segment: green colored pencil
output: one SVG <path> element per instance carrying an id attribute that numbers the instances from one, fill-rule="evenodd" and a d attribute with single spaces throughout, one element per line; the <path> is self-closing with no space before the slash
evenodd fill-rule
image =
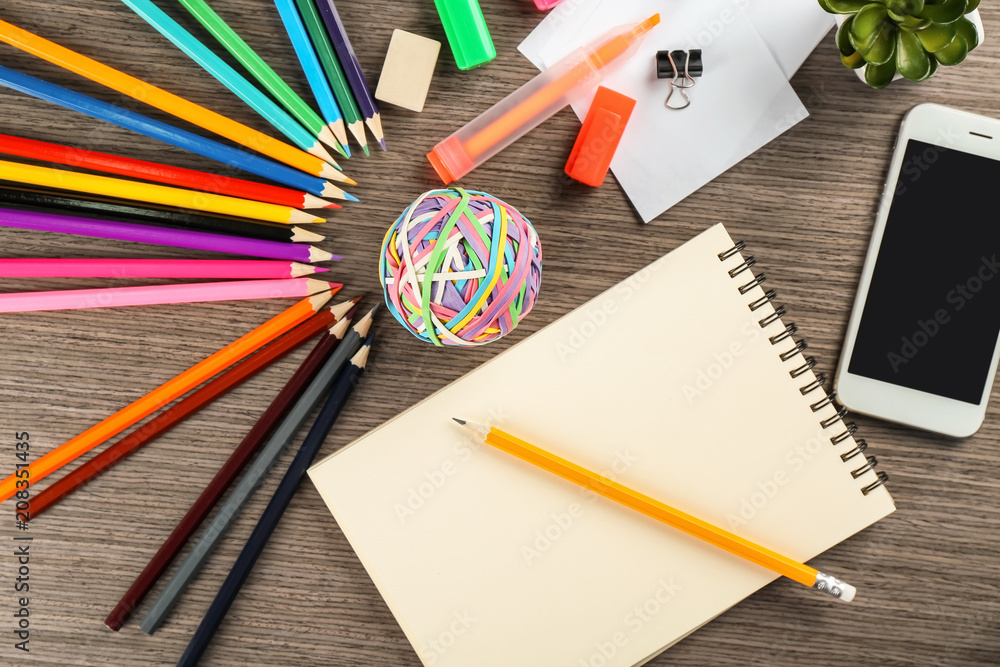
<path id="1" fill-rule="evenodd" d="M 316 112 L 289 86 L 277 74 L 204 0 L 180 0 L 181 4 L 259 81 L 264 88 L 273 95 L 286 110 L 321 141 L 333 148 L 343 156 L 348 157 L 332 130 Z"/>
<path id="2" fill-rule="evenodd" d="M 367 157 L 369 153 L 362 115 L 347 81 L 343 70 L 336 56 L 317 7 L 312 0 L 295 0 L 302 18 L 344 117 L 350 131 L 361 146 Z"/>

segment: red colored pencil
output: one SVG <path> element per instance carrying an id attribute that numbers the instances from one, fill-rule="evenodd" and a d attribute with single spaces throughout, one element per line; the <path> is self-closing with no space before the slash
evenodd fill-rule
<path id="1" fill-rule="evenodd" d="M 221 174 L 214 174 L 56 144 L 0 134 L 0 153 L 77 167 L 187 188 L 301 209 L 327 208 L 338 209 L 342 206 L 305 192 L 244 180 Z"/>
<path id="2" fill-rule="evenodd" d="M 353 300 L 323 311 L 313 317 L 176 404 L 46 488 L 32 499 L 29 520 L 36 518 L 61 500 L 116 465 L 120 461 L 126 458 L 269 366 L 296 349 L 323 330 L 329 328 L 355 304 Z"/>
<path id="3" fill-rule="evenodd" d="M 329 332 L 319 342 L 296 372 L 288 381 L 252 429 L 237 447 L 135 580 L 106 619 L 105 625 L 115 631 L 119 630 L 129 618 L 190 537 L 273 430 L 295 404 L 332 351 L 341 340 Z"/>

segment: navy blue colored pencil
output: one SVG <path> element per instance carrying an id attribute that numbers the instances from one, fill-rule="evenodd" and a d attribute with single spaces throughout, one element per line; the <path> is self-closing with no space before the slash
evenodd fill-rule
<path id="1" fill-rule="evenodd" d="M 184 667 L 197 665 L 239 591 L 244 583 L 291 500 L 297 487 L 322 446 L 333 425 L 354 389 L 365 368 L 372 340 L 370 336 L 365 344 L 349 362 L 335 383 L 323 407 L 243 549 L 177 664 Z"/>
<path id="2" fill-rule="evenodd" d="M 19 72 L 0 65 L 0 84 L 7 87 L 164 142 L 228 165 L 321 197 L 338 197 L 344 194 L 349 201 L 358 200 L 320 177 L 314 176 L 271 160 L 242 151 L 128 110 Z"/>

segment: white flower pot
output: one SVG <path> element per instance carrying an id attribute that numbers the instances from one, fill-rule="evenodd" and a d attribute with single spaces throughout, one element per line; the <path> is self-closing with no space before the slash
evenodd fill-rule
<path id="1" fill-rule="evenodd" d="M 981 46 L 985 39 L 984 27 L 980 15 L 978 8 L 964 16 L 968 19 L 975 25 L 979 38 L 979 45 Z M 864 83 L 865 77 L 866 66 L 854 70 L 859 79 Z M 848 15 L 839 14 L 834 16 L 838 27 L 847 19 Z M 897 72 L 892 81 L 904 78 L 901 74 Z"/>

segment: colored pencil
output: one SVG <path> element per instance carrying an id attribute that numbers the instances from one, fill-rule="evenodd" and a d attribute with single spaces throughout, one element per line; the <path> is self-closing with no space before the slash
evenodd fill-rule
<path id="1" fill-rule="evenodd" d="M 285 512 L 296 490 L 355 388 L 365 369 L 371 343 L 370 337 L 365 345 L 350 361 L 336 382 L 307 436 L 277 488 L 232 568 L 223 583 L 178 663 L 179 667 L 194 666 L 198 663 Z"/>
<path id="2" fill-rule="evenodd" d="M 301 17 L 295 7 L 293 0 L 275 0 L 275 4 L 308 82 L 324 116 L 348 157 L 351 153 L 348 142 L 343 115 L 324 72 Z"/>
<path id="3" fill-rule="evenodd" d="M 0 313 L 30 312 L 100 308 L 106 308 L 204 302 L 246 300 L 308 296 L 326 291 L 339 289 L 343 285 L 310 278 L 273 280 L 244 280 L 223 282 L 176 284 L 88 289 L 5 293 L 0 294 Z"/>
<path id="4" fill-rule="evenodd" d="M 341 208 L 341 206 L 306 192 L 236 178 L 222 174 L 215 174 L 56 144 L 0 134 L 0 153 L 71 166 L 170 185 L 300 209 Z"/>
<path id="5" fill-rule="evenodd" d="M 298 278 L 320 272 L 325 272 L 329 269 L 294 262 L 247 260 L 129 259 L 52 259 L 18 258 L 14 259 L 0 259 L 0 278 L 111 278 L 126 279 L 149 278 L 198 279 L 229 279 L 256 280 Z"/>
<path id="6" fill-rule="evenodd" d="M 368 127 L 384 152 L 386 148 L 380 118 L 380 114 L 356 55 L 335 5 L 334 0 L 315 0 L 325 24 L 333 46 L 344 71 L 358 105 Z"/>
<path id="7" fill-rule="evenodd" d="M 110 177 L 0 160 L 0 179 L 34 185 L 121 198 L 271 222 L 294 224 L 324 222 L 323 219 L 297 209 L 222 195 Z"/>
<path id="8" fill-rule="evenodd" d="M 318 176 L 308 174 L 280 163 L 240 150 L 125 109 L 41 80 L 0 65 L 0 84 L 19 91 L 175 146 L 225 164 L 321 197 L 334 197 L 357 202 L 356 198 Z"/>
<path id="9" fill-rule="evenodd" d="M 220 507 L 216 515 L 142 621 L 139 628 L 151 634 L 162 622 L 188 583 L 237 517 L 278 457 L 299 430 L 330 388 L 341 369 L 360 349 L 371 323 L 371 312 L 344 335 L 344 339 L 326 361 L 298 400 L 274 431 L 246 472 Z M 118 607 L 124 602 L 133 602 L 123 598 Z M 113 611 L 110 620 L 117 620 Z M 114 630 L 114 624 L 105 623 Z"/>
<path id="10" fill-rule="evenodd" d="M 298 400 L 342 338 L 342 332 L 353 314 L 353 308 L 337 325 L 337 334 L 332 330 L 324 336 L 274 399 L 252 429 L 243 439 L 131 585 L 105 621 L 106 626 L 116 631 L 122 627 L 200 524 L 249 461 L 251 457 Z M 141 627 L 150 634 L 156 628 Z"/>
<path id="11" fill-rule="evenodd" d="M 304 299 L 237 340 L 75 437 L 43 455 L 20 470 L 29 472 L 17 477 L 13 473 L 0 483 L 0 502 L 7 500 L 16 493 L 18 481 L 27 481 L 30 486 L 84 454 L 200 384 L 314 315 L 332 296 L 332 292 L 325 292 Z"/>
<path id="12" fill-rule="evenodd" d="M 48 213 L 51 209 L 66 210 L 111 219 L 125 218 L 124 222 L 154 225 L 286 243 L 293 242 L 315 243 L 323 241 L 325 237 L 301 227 L 284 224 L 226 218 L 210 214 L 198 215 L 180 209 L 149 204 L 139 207 L 130 202 L 75 193 L 72 197 L 44 190 L 30 189 L 17 189 L 0 184 L 0 202 L 17 207 L 28 207 Z"/>
<path id="13" fill-rule="evenodd" d="M 233 141 L 310 174 L 327 178 L 338 178 L 341 173 L 322 159 L 182 98 L 20 28 L 0 19 L 0 40 L 8 44 L 119 92 Z"/>
<path id="14" fill-rule="evenodd" d="M 269 93 L 303 126 L 322 141 L 347 157 L 338 138 L 326 123 L 221 17 L 203 0 L 180 0 L 181 4 L 217 39 L 236 60 L 240 62 Z"/>
<path id="15" fill-rule="evenodd" d="M 242 75 L 149 0 L 121 0 L 137 14 L 264 118 L 275 128 L 301 149 L 338 168 L 337 163 L 320 141 L 276 103 L 252 84 Z"/>
<path id="16" fill-rule="evenodd" d="M 343 114 L 345 122 L 366 156 L 369 155 L 363 120 L 342 68 L 336 56 L 333 46 L 327 33 L 317 7 L 312 0 L 294 0 L 332 90 Z"/>
<path id="17" fill-rule="evenodd" d="M 482 438 L 484 442 L 539 468 L 661 522 L 804 585 L 830 594 L 846 603 L 854 599 L 856 591 L 854 587 L 820 572 L 816 569 L 787 557 L 659 501 L 494 427 L 489 429 L 469 423 L 462 419 L 452 418 L 458 423 Z"/>
<path id="18" fill-rule="evenodd" d="M 236 387 L 295 350 L 343 316 L 353 305 L 352 300 L 319 313 L 183 399 L 91 459 L 32 497 L 29 520 L 33 520 L 76 490 L 97 478 L 123 460 L 169 431 Z"/>
<path id="19" fill-rule="evenodd" d="M 341 258 L 313 246 L 236 237 L 185 230 L 164 228 L 32 211 L 24 211 L 0 208 L 0 226 L 46 232 L 50 232 L 204 250 L 266 258 L 309 263 Z"/>

